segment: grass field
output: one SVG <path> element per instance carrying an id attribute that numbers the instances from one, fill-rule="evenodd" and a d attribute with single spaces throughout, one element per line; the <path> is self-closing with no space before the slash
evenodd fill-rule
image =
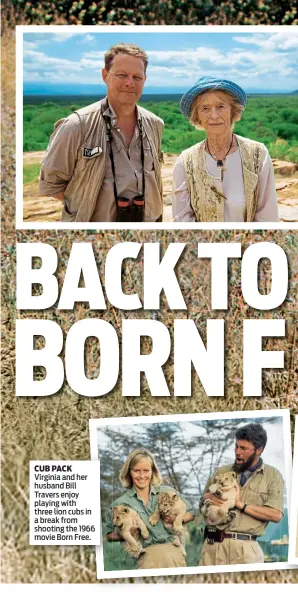
<path id="1" fill-rule="evenodd" d="M 298 162 L 298 94 L 291 95 L 251 95 L 248 99 L 248 103 L 241 122 L 236 124 L 235 131 L 241 135 L 265 143 L 269 150 L 271 157 L 283 159 L 294 162 Z M 81 107 L 96 101 L 97 97 L 25 97 L 24 112 L 24 152 L 37 151 L 46 149 L 55 122 Z M 178 96 L 174 95 L 173 100 L 169 100 L 169 95 L 152 96 L 153 101 L 149 94 L 140 104 L 162 118 L 165 123 L 162 148 L 164 152 L 178 153 L 199 141 L 205 137 L 204 132 L 194 129 L 180 112 Z"/>

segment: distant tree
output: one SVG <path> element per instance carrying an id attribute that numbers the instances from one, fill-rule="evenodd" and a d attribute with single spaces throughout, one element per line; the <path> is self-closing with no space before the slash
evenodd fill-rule
<path id="1" fill-rule="evenodd" d="M 103 508 L 105 508 L 124 491 L 118 478 L 120 469 L 131 451 L 138 448 L 145 448 L 154 454 L 165 484 L 172 486 L 180 493 L 187 497 L 196 507 L 209 477 L 219 466 L 231 461 L 231 453 L 226 450 L 230 450 L 235 438 L 235 433 L 239 426 L 252 420 L 216 419 L 211 421 L 203 420 L 192 422 L 188 432 L 184 422 L 169 422 L 150 424 L 129 425 L 118 427 L 99 428 L 99 440 L 98 453 L 101 463 L 101 496 Z M 278 418 L 254 419 L 254 422 L 278 422 Z M 101 443 L 101 434 L 105 435 Z"/>

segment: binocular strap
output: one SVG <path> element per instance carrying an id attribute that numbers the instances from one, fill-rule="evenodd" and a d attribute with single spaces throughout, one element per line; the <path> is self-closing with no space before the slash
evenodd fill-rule
<path id="1" fill-rule="evenodd" d="M 109 152 L 111 163 L 113 178 L 114 195 L 116 203 L 117 211 L 118 209 L 118 196 L 116 183 L 115 172 L 115 167 L 112 144 L 113 139 L 111 131 L 111 125 L 108 117 L 104 116 L 103 115 L 106 126 L 108 138 L 110 147 Z M 142 177 L 142 195 L 145 200 L 145 182 L 144 161 L 144 157 L 143 134 L 143 130 L 142 119 L 138 119 L 138 126 L 141 139 L 141 155 Z M 138 195 L 134 197 L 139 197 Z"/>

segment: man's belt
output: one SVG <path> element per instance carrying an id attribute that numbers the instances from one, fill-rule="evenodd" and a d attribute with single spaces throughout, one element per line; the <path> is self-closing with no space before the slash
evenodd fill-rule
<path id="1" fill-rule="evenodd" d="M 215 528 L 210 527 L 206 527 L 204 531 L 204 538 L 209 544 L 213 544 L 216 542 L 223 542 L 224 539 L 230 539 L 246 541 L 256 541 L 258 536 L 248 534 L 232 532 L 226 532 L 223 530 L 219 530 Z"/>

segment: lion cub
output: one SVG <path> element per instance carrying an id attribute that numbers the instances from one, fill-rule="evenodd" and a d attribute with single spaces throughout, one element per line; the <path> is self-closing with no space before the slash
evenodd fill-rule
<path id="1" fill-rule="evenodd" d="M 184 557 L 185 555 L 185 533 L 183 523 L 183 519 L 186 512 L 186 504 L 178 495 L 175 491 L 170 490 L 161 492 L 158 495 L 158 505 L 156 510 L 153 515 L 149 519 L 149 521 L 154 527 L 160 519 L 173 514 L 175 518 L 173 525 L 167 524 L 166 527 L 168 529 L 172 528 L 173 532 L 176 536 L 173 542 L 174 546 L 181 546 Z"/>
<path id="2" fill-rule="evenodd" d="M 139 539 L 139 530 L 144 539 L 148 539 L 149 535 L 148 529 L 143 521 L 139 516 L 136 511 L 129 507 L 124 505 L 120 505 L 112 508 L 113 523 L 117 528 L 122 538 L 124 539 L 123 548 L 126 553 L 134 558 L 138 558 L 140 554 L 146 552 Z M 135 536 L 130 533 L 131 528 L 139 528 Z"/>
<path id="3" fill-rule="evenodd" d="M 237 488 L 236 473 L 229 471 L 215 477 L 215 483 L 209 487 L 209 492 L 215 494 L 219 497 L 226 498 L 224 502 L 221 506 L 216 506 L 209 500 L 205 500 L 202 506 L 201 511 L 207 525 L 214 526 L 223 524 L 231 521 L 236 515 L 236 511 L 232 510 L 235 506 Z"/>

